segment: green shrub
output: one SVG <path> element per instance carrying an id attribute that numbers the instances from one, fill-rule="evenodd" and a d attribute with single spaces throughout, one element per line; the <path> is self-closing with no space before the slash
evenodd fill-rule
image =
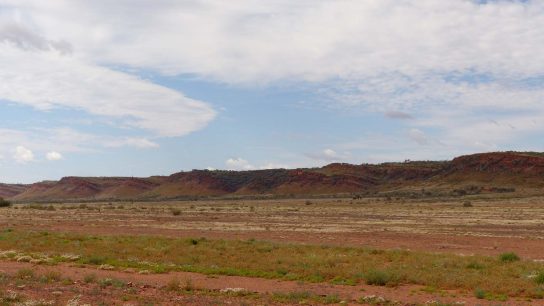
<path id="1" fill-rule="evenodd" d="M 5 200 L 4 198 L 0 197 L 0 207 L 10 207 L 12 205 L 10 201 Z"/>
<path id="2" fill-rule="evenodd" d="M 95 282 L 97 278 L 96 274 L 92 273 L 93 274 L 88 274 L 84 276 L 84 279 L 83 279 L 85 283 L 93 283 Z"/>
<path id="3" fill-rule="evenodd" d="M 307 291 L 295 291 L 293 292 L 286 293 L 274 292 L 272 295 L 272 299 L 276 301 L 283 302 L 289 302 L 293 303 L 297 302 L 300 304 L 304 303 L 313 298 L 316 296 L 312 293 Z"/>
<path id="4" fill-rule="evenodd" d="M 105 263 L 107 259 L 105 257 L 93 255 L 91 256 L 85 260 L 84 259 L 84 263 L 88 264 L 97 265 L 101 265 Z"/>
<path id="5" fill-rule="evenodd" d="M 373 285 L 382 286 L 391 285 L 395 283 L 395 280 L 392 274 L 385 271 L 379 270 L 371 270 L 364 274 L 364 276 L 365 280 L 368 285 Z"/>
<path id="6" fill-rule="evenodd" d="M 480 289 L 476 289 L 474 292 L 475 297 L 479 299 L 484 299 L 486 296 L 486 292 L 484 290 Z"/>
<path id="7" fill-rule="evenodd" d="M 98 283 L 101 288 L 105 288 L 109 286 L 112 286 L 116 288 L 124 288 L 126 285 L 127 284 L 123 281 L 118 279 L 110 278 L 106 278 L 99 280 Z"/>
<path id="8" fill-rule="evenodd" d="M 519 261 L 520 259 L 520 257 L 515 253 L 511 252 L 507 252 L 505 253 L 501 253 L 499 257 L 500 261 L 505 262 L 512 262 Z"/>
<path id="9" fill-rule="evenodd" d="M 323 303 L 324 302 L 326 304 L 337 304 L 341 302 L 341 300 L 337 294 L 331 294 L 333 295 L 329 295 L 325 296 Z"/>
<path id="10" fill-rule="evenodd" d="M 468 269 L 481 270 L 485 268 L 486 267 L 481 264 L 477 262 L 469 262 L 471 263 L 467 264 L 466 268 Z"/>
<path id="11" fill-rule="evenodd" d="M 23 268 L 19 270 L 18 270 L 16 274 L 16 277 L 19 279 L 30 279 L 34 278 L 34 274 L 35 275 L 33 270 L 28 268 Z"/>
<path id="12" fill-rule="evenodd" d="M 544 271 L 540 271 L 542 272 L 539 272 L 536 276 L 534 280 L 536 283 L 540 285 L 544 284 Z"/>

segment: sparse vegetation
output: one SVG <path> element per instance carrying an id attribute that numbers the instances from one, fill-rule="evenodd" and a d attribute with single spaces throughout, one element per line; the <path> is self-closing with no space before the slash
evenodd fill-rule
<path id="1" fill-rule="evenodd" d="M 101 279 L 97 282 L 101 288 L 105 288 L 109 286 L 112 286 L 116 288 L 124 288 L 126 285 L 127 284 L 123 281 L 118 279 L 112 278 L 103 278 L 105 279 Z"/>
<path id="2" fill-rule="evenodd" d="M 337 294 L 330 295 L 326 295 L 322 296 L 306 291 L 292 291 L 294 292 L 285 293 L 277 292 L 273 293 L 271 297 L 272 301 L 281 303 L 298 304 L 310 304 L 310 305 L 319 303 L 320 304 L 337 304 L 341 301 Z"/>
<path id="3" fill-rule="evenodd" d="M 519 261 L 520 259 L 520 257 L 515 253 L 511 252 L 507 252 L 505 253 L 501 253 L 499 257 L 502 262 L 512 262 Z"/>
<path id="4" fill-rule="evenodd" d="M 177 291 L 181 290 L 181 287 L 180 282 L 178 278 L 173 278 L 167 283 L 166 288 L 166 290 L 171 291 Z"/>
<path id="5" fill-rule="evenodd" d="M 476 298 L 480 299 L 484 299 L 486 296 L 486 292 L 484 290 L 480 289 L 475 289 L 474 294 Z"/>
<path id="6" fill-rule="evenodd" d="M 51 270 L 47 272 L 39 278 L 40 282 L 45 283 L 49 283 L 56 282 L 60 281 L 62 277 L 61 276 L 60 272 Z"/>
<path id="7" fill-rule="evenodd" d="M 483 265 L 477 262 L 471 262 L 465 267 L 468 269 L 481 270 L 485 268 Z"/>
<path id="8" fill-rule="evenodd" d="M 92 273 L 90 274 L 86 274 L 83 279 L 85 283 L 92 283 L 96 282 L 97 278 L 96 274 Z"/>
<path id="9" fill-rule="evenodd" d="M 396 284 L 395 277 L 389 272 L 382 270 L 375 270 L 373 269 L 365 273 L 364 277 L 366 281 L 367 284 L 381 286 L 392 285 Z"/>
<path id="10" fill-rule="evenodd" d="M 363 191 L 358 199 L 323 199 L 313 198 L 250 200 L 243 198 L 224 200 L 199 200 L 198 205 L 193 202 L 125 202 L 121 205 L 105 202 L 72 203 L 16 203 L 4 212 L 9 218 L 0 234 L 0 255 L 4 260 L 50 265 L 66 262 L 75 267 L 90 265 L 96 269 L 130 271 L 136 279 L 139 275 L 180 271 L 202 273 L 214 278 L 227 275 L 298 281 L 308 287 L 312 282 L 347 286 L 365 284 L 376 286 L 392 286 L 412 284 L 426 288 L 417 294 L 432 294 L 438 296 L 451 296 L 453 290 L 460 296 L 479 296 L 483 299 L 495 301 L 544 298 L 544 264 L 530 260 L 537 257 L 533 244 L 523 244 L 532 239 L 518 239 L 521 245 L 505 244 L 484 237 L 502 235 L 508 228 L 517 228 L 523 237 L 541 237 L 540 217 L 544 211 L 540 196 L 519 199 L 507 193 L 489 194 L 487 185 L 480 194 L 468 194 L 462 198 L 450 195 L 451 189 L 436 191 L 432 187 L 401 190 L 388 194 Z M 13 278 L 5 283 L 30 286 L 72 286 L 73 281 L 98 292 L 123 292 L 117 298 L 130 303 L 138 301 L 133 292 L 138 291 L 141 284 L 125 284 L 106 279 L 108 272 L 97 270 L 99 277 L 82 273 L 73 280 L 37 271 L 31 278 Z M 438 244 L 429 244 L 428 252 L 379 249 L 384 247 L 378 237 L 395 237 L 396 232 L 405 233 L 404 237 L 430 229 L 448 235 L 455 235 L 473 243 L 482 240 L 482 247 L 473 250 L 457 249 L 452 251 L 448 243 L 435 254 Z M 196 281 L 198 289 L 182 275 L 177 282 L 166 283 L 170 276 L 165 276 L 161 289 L 164 295 L 190 296 L 208 295 L 218 298 L 247 297 L 246 305 L 256 304 L 252 299 L 269 299 L 280 304 L 292 294 L 284 293 L 264 297 L 250 292 L 225 294 L 200 288 L 201 281 Z M 87 228 L 74 231 L 85 233 L 103 233 L 105 228 L 114 230 L 138 220 L 146 220 L 152 231 L 144 227 L 131 228 L 138 236 L 70 234 L 58 232 L 70 215 L 77 220 L 66 224 L 69 231 L 79 224 L 93 224 Z M 346 231 L 365 231 L 369 229 L 378 232 L 373 248 L 350 247 L 338 239 Z M 338 303 L 341 299 L 333 294 L 325 297 L 294 292 L 290 298 L 308 304 Z M 368 299 L 360 302 L 372 305 L 402 305 L 374 295 L 368 290 Z M 181 239 L 150 235 L 170 235 L 180 228 L 194 233 L 194 238 Z M 33 231 L 19 230 L 21 223 L 26 229 L 29 220 L 39 222 L 40 228 Z M 495 254 L 491 256 L 457 256 L 447 252 Z M 282 243 L 266 242 L 271 237 L 279 237 L 275 230 L 282 231 Z M 173 208 L 179 210 L 182 218 L 169 217 Z M 348 240 L 351 245 L 360 245 L 358 238 L 353 235 Z M 226 240 L 196 238 L 201 236 L 222 237 Z M 402 226 L 390 226 L 397 221 L 402 220 Z M 401 245 L 410 248 L 411 239 Z M 428 305 L 456 305 L 436 302 Z M 432 198 L 440 194 L 443 198 Z M 49 211 L 51 205 L 56 211 Z"/>
<path id="11" fill-rule="evenodd" d="M 32 269 L 26 268 L 22 268 L 17 271 L 16 276 L 19 279 L 30 279 L 34 278 L 34 272 Z"/>
<path id="12" fill-rule="evenodd" d="M 534 279 L 535 283 L 539 285 L 543 285 L 544 283 L 544 271 L 541 271 L 537 273 Z"/>
<path id="13" fill-rule="evenodd" d="M 16 249 L 34 254 L 59 252 L 76 254 L 80 256 L 76 263 L 96 265 L 110 265 L 115 268 L 124 269 L 128 268 L 158 272 L 173 271 L 185 271 L 216 275 L 232 275 L 318 282 L 329 282 L 343 284 L 355 284 L 361 281 L 372 285 L 383 286 L 395 286 L 399 284 L 417 284 L 431 286 L 441 289 L 454 288 L 473 290 L 478 287 L 487 292 L 493 292 L 489 296 L 511 295 L 519 294 L 518 288 L 527 288 L 527 292 L 538 285 L 534 280 L 523 276 L 543 269 L 541 264 L 528 261 L 510 261 L 508 265 L 503 264 L 503 259 L 481 256 L 462 256 L 393 250 L 382 250 L 347 247 L 329 247 L 306 245 L 280 244 L 260 241 L 238 241 L 187 239 L 141 236 L 94 236 L 71 234 L 50 233 L 44 237 L 41 233 L 13 231 L 0 233 L 0 249 Z M 97 282 L 103 287 L 125 285 L 114 280 L 101 279 Z M 32 276 L 31 271 L 20 272 L 20 277 Z M 260 250 L 266 250 L 266 256 L 254 256 Z M 68 260 L 58 256 L 52 255 L 56 261 Z M 182 287 L 186 290 L 193 286 L 189 283 Z M 85 277 L 86 281 L 95 282 L 92 277 Z M 474 270 L 467 274 L 467 269 Z"/>
<path id="14" fill-rule="evenodd" d="M 193 283 L 192 279 L 188 278 L 187 280 L 186 278 L 184 285 L 182 289 L 185 291 L 193 291 L 195 288 L 193 284 Z"/>

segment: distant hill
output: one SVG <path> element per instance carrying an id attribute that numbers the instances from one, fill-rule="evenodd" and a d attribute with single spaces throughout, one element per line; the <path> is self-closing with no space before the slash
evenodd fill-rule
<path id="1" fill-rule="evenodd" d="M 1 184 L 0 182 L 0 197 L 5 198 L 9 198 L 22 193 L 26 191 L 28 189 L 29 185 L 14 184 Z"/>
<path id="2" fill-rule="evenodd" d="M 85 200 L 169 199 L 210 196 L 303 195 L 348 194 L 358 195 L 382 193 L 401 194 L 430 193 L 461 194 L 488 192 L 511 192 L 521 189 L 539 190 L 544 187 L 544 154 L 529 152 L 497 152 L 462 156 L 449 161 L 411 161 L 399 163 L 367 164 L 356 165 L 341 163 L 335 163 L 319 168 L 256 170 L 247 171 L 199 170 L 176 173 L 169 176 L 158 176 L 146 178 L 118 177 L 65 177 L 58 181 L 49 181 L 26 185 L 0 184 L 0 196 L 18 201 Z"/>

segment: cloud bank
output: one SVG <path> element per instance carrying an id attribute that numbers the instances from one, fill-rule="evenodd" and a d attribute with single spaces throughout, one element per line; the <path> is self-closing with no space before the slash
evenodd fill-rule
<path id="1" fill-rule="evenodd" d="M 28 105 L 44 110 L 66 107 L 79 109 L 95 115 L 114 118 L 118 125 L 143 130 L 155 137 L 182 136 L 204 127 L 215 117 L 215 111 L 207 104 L 141 78 L 127 71 L 150 71 L 164 75 L 193 75 L 203 79 L 239 86 L 265 86 L 276 83 L 302 82 L 317 84 L 320 89 L 318 103 L 343 111 L 355 109 L 382 114 L 391 119 L 404 119 L 404 136 L 418 145 L 453 150 L 493 150 L 518 139 L 541 131 L 544 123 L 544 1 L 397 0 L 343 1 L 310 0 L 292 1 L 153 1 L 152 5 L 145 1 L 78 1 L 0 0 L 0 66 L 0 99 Z M 124 140 L 128 144 L 152 148 L 153 141 Z M 233 160 L 233 166 L 244 167 L 239 161 Z"/>

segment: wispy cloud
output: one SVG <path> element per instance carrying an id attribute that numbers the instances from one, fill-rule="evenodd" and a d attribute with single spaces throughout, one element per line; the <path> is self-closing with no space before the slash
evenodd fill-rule
<path id="1" fill-rule="evenodd" d="M 408 119 L 414 119 L 414 117 L 410 114 L 405 112 L 397 111 L 386 111 L 384 114 L 386 118 L 395 119 L 407 120 Z"/>

